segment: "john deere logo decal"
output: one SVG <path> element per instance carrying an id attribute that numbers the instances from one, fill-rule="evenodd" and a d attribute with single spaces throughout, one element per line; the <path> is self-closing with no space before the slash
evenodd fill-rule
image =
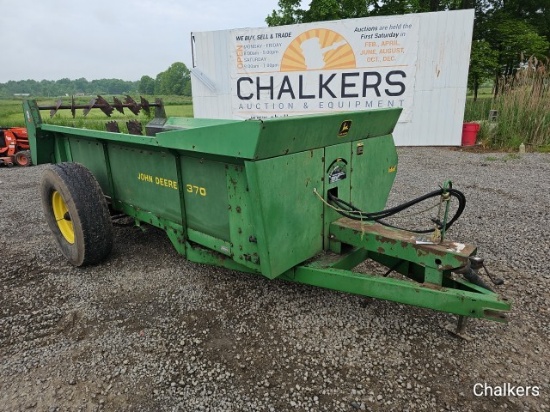
<path id="1" fill-rule="evenodd" d="M 352 124 L 352 121 L 350 120 L 346 120 L 344 121 L 343 121 L 340 127 L 338 135 L 339 137 L 343 137 L 347 135 L 348 134 Z"/>

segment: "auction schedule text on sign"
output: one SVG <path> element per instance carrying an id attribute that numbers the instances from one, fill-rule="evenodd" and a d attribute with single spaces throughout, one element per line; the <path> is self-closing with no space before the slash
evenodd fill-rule
<path id="1" fill-rule="evenodd" d="M 403 107 L 403 112 L 400 121 L 408 121 L 413 103 L 413 94 L 418 46 L 418 18 L 414 15 L 410 15 L 305 24 L 292 26 L 261 29 L 239 29 L 231 31 L 231 73 L 232 111 L 239 118 L 261 118 L 333 111 L 365 110 L 390 107 Z"/>

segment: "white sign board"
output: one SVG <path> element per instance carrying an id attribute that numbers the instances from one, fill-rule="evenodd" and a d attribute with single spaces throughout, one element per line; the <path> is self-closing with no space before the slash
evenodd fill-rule
<path id="1" fill-rule="evenodd" d="M 235 118 L 257 118 L 339 110 L 362 110 L 387 107 L 404 107 L 402 121 L 409 119 L 413 104 L 413 94 L 418 42 L 418 15 L 408 15 L 366 24 L 361 20 L 346 20 L 327 22 L 320 27 L 301 25 L 261 29 L 239 29 L 230 31 L 231 47 L 231 61 L 232 111 Z"/>
<path id="2" fill-rule="evenodd" d="M 249 28 L 210 32 L 192 33 L 193 51 L 192 87 L 195 117 L 247 119 L 252 118 L 264 118 L 336 111 L 367 110 L 390 107 L 403 107 L 403 112 L 394 134 L 397 144 L 418 145 L 459 145 L 465 100 L 468 65 L 474 14 L 472 10 L 456 11 L 342 20 L 266 28 Z M 437 111 L 447 127 L 429 125 L 441 123 L 432 118 Z M 420 133 L 405 138 L 405 133 Z"/>

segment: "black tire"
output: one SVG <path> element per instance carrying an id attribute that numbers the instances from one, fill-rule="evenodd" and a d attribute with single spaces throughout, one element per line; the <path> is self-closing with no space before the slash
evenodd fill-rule
<path id="1" fill-rule="evenodd" d="M 113 230 L 106 200 L 97 181 L 90 171 L 82 165 L 77 163 L 62 163 L 48 167 L 43 173 L 41 184 L 41 193 L 43 208 L 47 222 L 63 254 L 70 263 L 78 267 L 100 263 L 111 253 L 113 241 Z"/>
<path id="2" fill-rule="evenodd" d="M 20 166 L 27 167 L 32 165 L 31 152 L 28 150 L 24 150 L 26 151 L 21 151 L 16 153 L 14 157 L 14 160 L 16 164 Z"/>

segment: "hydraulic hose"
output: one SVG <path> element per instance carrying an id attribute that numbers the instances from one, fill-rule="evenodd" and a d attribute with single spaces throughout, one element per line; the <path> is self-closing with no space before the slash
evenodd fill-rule
<path id="1" fill-rule="evenodd" d="M 441 231 L 443 229 L 448 230 L 456 220 L 460 217 L 464 210 L 466 203 L 466 198 L 464 194 L 458 190 L 450 188 L 445 189 L 441 188 L 421 196 L 397 206 L 376 212 L 366 212 L 362 211 L 350 203 L 338 198 L 329 192 L 328 195 L 328 200 L 336 206 L 338 211 L 341 215 L 354 220 L 367 221 L 375 221 L 386 226 L 394 228 L 402 229 L 381 220 L 395 215 L 417 204 L 434 197 L 440 196 L 446 193 L 458 200 L 458 207 L 454 214 L 444 227 L 442 223 L 436 220 L 432 219 L 438 226 Z M 416 230 L 404 229 L 414 233 L 429 233 L 433 231 L 433 227 L 429 229 Z"/>

